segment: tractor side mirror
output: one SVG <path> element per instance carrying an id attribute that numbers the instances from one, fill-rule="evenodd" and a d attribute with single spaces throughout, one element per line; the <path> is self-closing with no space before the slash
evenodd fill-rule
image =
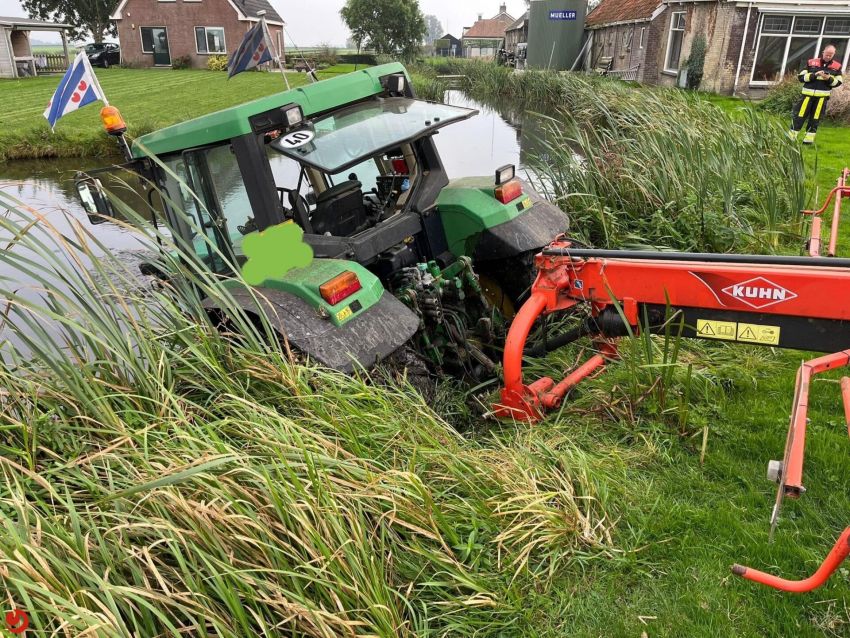
<path id="1" fill-rule="evenodd" d="M 75 184 L 81 202 L 91 224 L 96 225 L 107 221 L 111 218 L 115 218 L 116 214 L 100 180 L 93 177 L 86 177 L 78 175 Z"/>

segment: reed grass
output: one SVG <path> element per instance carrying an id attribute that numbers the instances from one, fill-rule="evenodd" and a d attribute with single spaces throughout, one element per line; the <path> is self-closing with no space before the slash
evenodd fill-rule
<path id="1" fill-rule="evenodd" d="M 284 344 L 268 339 L 266 317 L 257 322 L 234 304 L 226 288 L 166 236 L 147 225 L 141 212 L 126 225 L 144 247 L 162 242 L 169 283 L 150 289 L 98 240 L 97 233 L 73 221 L 73 232 L 63 236 L 49 219 L 1 193 L 8 215 L 0 220 L 5 297 L 0 440 L 0 593 L 10 606 L 26 609 L 36 635 L 158 636 L 163 635 L 445 636 L 524 635 L 523 587 L 550 581 L 566 567 L 616 555 L 609 499 L 626 467 L 612 451 L 582 452 L 574 441 L 534 432 L 521 448 L 487 438 L 466 438 L 440 417 L 407 385 L 377 385 L 366 373 L 351 378 L 292 359 Z M 208 318 L 194 289 L 218 302 L 243 335 L 237 342 L 220 333 Z"/>

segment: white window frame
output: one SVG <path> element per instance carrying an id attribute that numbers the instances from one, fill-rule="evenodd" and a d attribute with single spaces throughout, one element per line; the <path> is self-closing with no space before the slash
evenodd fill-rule
<path id="1" fill-rule="evenodd" d="M 193 32 L 196 48 L 196 53 L 199 55 L 221 55 L 227 53 L 226 36 L 225 28 L 221 26 L 208 26 L 198 25 L 193 28 Z M 216 29 L 221 30 L 222 34 L 223 51 L 217 52 L 202 52 L 198 50 L 197 41 L 197 29 L 204 29 L 204 41 L 208 43 L 206 32 L 207 34 L 207 29 Z M 190 1 L 201 1 L 199 0 L 187 0 Z"/>
<path id="2" fill-rule="evenodd" d="M 643 49 L 644 47 L 644 39 L 646 27 L 641 27 L 639 43 L 639 49 Z"/>
<path id="3" fill-rule="evenodd" d="M 166 31 L 166 39 L 168 38 L 167 31 L 167 27 L 163 26 L 141 25 L 137 28 L 139 29 L 140 42 L 140 46 L 143 54 L 148 55 L 153 55 L 154 51 L 152 50 L 148 51 L 144 50 L 144 40 L 142 37 L 141 29 L 162 29 Z M 169 56 L 170 54 L 170 42 L 169 44 Z"/>
<path id="4" fill-rule="evenodd" d="M 684 44 L 684 36 L 686 28 L 685 17 L 687 12 L 683 11 L 671 13 L 670 24 L 668 31 L 668 38 L 664 64 L 664 71 L 669 74 L 677 74 L 679 70 L 679 65 L 675 68 L 670 68 L 670 58 L 672 41 L 674 33 L 682 33 L 682 44 Z M 682 16 L 683 24 L 681 28 L 675 26 L 677 21 L 677 16 Z M 681 65 L 681 59 L 676 63 Z M 680 50 L 680 59 L 681 57 L 681 48 Z"/>
<path id="5" fill-rule="evenodd" d="M 850 19 L 850 15 L 834 15 L 822 14 L 818 15 L 804 14 L 798 15 L 797 14 L 769 14 L 791 18 L 791 27 L 788 33 L 782 34 L 764 33 L 764 19 L 768 14 L 763 15 L 759 25 L 753 62 L 753 68 L 750 72 L 750 79 L 749 86 L 756 87 L 767 87 L 772 86 L 782 80 L 786 76 L 789 50 L 792 37 L 817 39 L 815 56 L 819 56 L 827 42 L 842 40 L 846 42 L 844 57 L 841 61 L 842 67 L 846 67 L 850 53 L 850 35 L 834 35 L 824 34 L 827 20 L 831 18 L 841 18 Z M 753 73 L 761 48 L 762 38 L 785 38 L 786 41 L 778 81 L 752 80 Z M 820 34 L 794 34 L 797 17 L 804 18 L 819 17 L 822 21 Z"/>

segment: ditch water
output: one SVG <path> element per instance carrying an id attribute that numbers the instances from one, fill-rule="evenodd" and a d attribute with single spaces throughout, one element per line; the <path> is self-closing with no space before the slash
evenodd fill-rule
<path id="1" fill-rule="evenodd" d="M 449 177 L 455 178 L 479 175 L 494 175 L 496 168 L 508 164 L 516 164 L 521 178 L 529 175 L 525 166 L 529 153 L 535 152 L 534 139 L 540 128 L 533 122 L 526 128 L 516 115 L 499 111 L 474 101 L 458 91 L 448 91 L 446 98 L 447 103 L 478 109 L 480 114 L 468 120 L 452 125 L 436 135 L 435 140 Z M 72 226 L 74 220 L 87 225 L 87 218 L 78 200 L 73 181 L 75 171 L 95 168 L 109 163 L 99 158 L 41 161 L 16 161 L 0 165 L 0 192 L 18 200 L 34 211 L 63 235 L 73 237 Z M 151 255 L 154 248 L 140 244 L 139 236 L 115 224 L 104 223 L 93 228 L 98 240 L 133 271 L 138 272 L 137 266 Z M 27 277 L 4 260 L 0 265 L 0 288 L 33 299 L 43 294 L 43 285 Z M 11 238 L 11 233 L 0 227 L 0 250 Z M 0 199 L 0 215 L 8 218 L 12 215 Z M 38 226 L 29 232 L 39 233 Z M 20 245 L 14 249 L 22 252 Z M 34 254 L 26 256 L 38 259 Z"/>

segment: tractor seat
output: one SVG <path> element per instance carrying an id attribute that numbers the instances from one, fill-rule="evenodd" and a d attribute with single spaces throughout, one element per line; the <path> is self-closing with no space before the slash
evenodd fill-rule
<path id="1" fill-rule="evenodd" d="M 349 180 L 338 184 L 323 192 L 317 197 L 315 209 L 310 219 L 313 233 L 318 234 L 330 233 L 335 236 L 351 236 L 367 228 L 369 223 L 364 204 L 361 183 L 356 180 Z"/>

